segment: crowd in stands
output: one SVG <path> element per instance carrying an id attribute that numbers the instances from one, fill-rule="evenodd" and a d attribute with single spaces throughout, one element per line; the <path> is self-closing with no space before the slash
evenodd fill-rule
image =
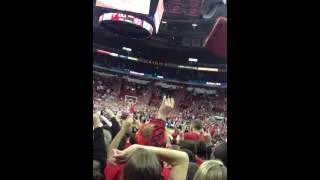
<path id="1" fill-rule="evenodd" d="M 138 98 L 138 105 L 144 105 L 152 109 L 159 106 L 162 99 L 163 95 L 169 94 L 176 99 L 177 105 L 174 111 L 177 110 L 177 112 L 182 113 L 183 119 L 192 119 L 192 116 L 197 116 L 199 119 L 199 115 L 211 115 L 226 116 L 227 111 L 226 108 L 226 96 L 225 92 L 219 92 L 219 95 L 214 94 L 198 94 L 192 91 L 188 91 L 185 87 L 174 89 L 169 87 L 165 88 L 160 86 L 155 85 L 154 83 L 142 84 L 131 82 L 119 76 L 105 76 L 94 74 L 93 87 L 93 94 L 94 100 L 98 100 L 105 101 L 110 98 L 115 102 L 124 101 L 125 95 L 134 96 Z"/>
<path id="2" fill-rule="evenodd" d="M 199 71 L 187 69 L 183 69 L 170 67 L 166 67 L 158 65 L 152 64 L 148 64 L 135 61 L 123 60 L 119 60 L 119 58 L 112 57 L 98 54 L 96 54 L 94 59 L 94 64 L 102 67 L 109 68 L 115 68 L 124 70 L 128 70 L 145 73 L 146 74 L 155 74 L 163 76 L 163 77 L 183 81 L 191 80 L 198 81 L 212 81 L 212 79 L 216 79 L 214 80 L 221 83 L 227 83 L 227 77 L 225 72 L 215 72 L 215 73 L 203 71 Z M 193 66 L 195 65 L 189 64 L 184 64 L 184 66 Z"/>
<path id="3" fill-rule="evenodd" d="M 156 82 L 140 83 L 118 75 L 103 75 L 94 73 L 93 82 L 93 180 L 123 180 L 136 179 L 147 180 L 151 179 L 162 180 L 170 179 L 175 180 L 227 180 L 227 123 L 226 94 L 222 90 L 212 94 L 195 93 L 186 87 L 177 88 L 161 87 Z"/>

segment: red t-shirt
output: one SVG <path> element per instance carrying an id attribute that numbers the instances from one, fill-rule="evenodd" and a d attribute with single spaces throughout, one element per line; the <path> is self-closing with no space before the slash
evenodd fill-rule
<path id="1" fill-rule="evenodd" d="M 104 173 L 106 180 L 121 180 L 123 170 L 124 166 L 124 164 L 120 165 L 114 165 L 110 163 L 107 163 L 106 167 L 105 168 Z"/>
<path id="2" fill-rule="evenodd" d="M 200 158 L 196 158 L 196 164 L 199 166 L 205 161 Z"/>
<path id="3" fill-rule="evenodd" d="M 114 165 L 108 162 L 105 168 L 104 173 L 106 180 L 121 180 L 122 175 L 124 168 L 124 164 L 118 165 Z M 170 172 L 171 172 L 171 168 L 163 168 L 162 171 L 162 175 L 164 180 L 169 180 Z"/>
<path id="4" fill-rule="evenodd" d="M 197 141 L 202 139 L 203 138 L 202 135 L 199 134 L 194 132 L 188 132 L 184 134 L 184 140 L 188 140 Z"/>
<path id="5" fill-rule="evenodd" d="M 162 176 L 164 177 L 163 180 L 169 180 L 170 175 L 171 171 L 171 168 L 163 168 L 162 171 Z"/>
<path id="6" fill-rule="evenodd" d="M 124 149 L 126 149 L 132 145 L 128 142 L 126 142 L 124 146 Z"/>
<path id="7" fill-rule="evenodd" d="M 178 135 L 175 131 L 172 135 L 173 139 L 176 139 Z"/>

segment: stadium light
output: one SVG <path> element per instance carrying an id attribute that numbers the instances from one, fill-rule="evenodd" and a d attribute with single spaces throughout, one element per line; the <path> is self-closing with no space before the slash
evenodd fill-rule
<path id="1" fill-rule="evenodd" d="M 130 74 L 133 74 L 143 76 L 145 74 L 143 73 L 136 72 L 134 71 L 130 71 Z"/>
<path id="2" fill-rule="evenodd" d="M 206 71 L 217 72 L 220 70 L 217 68 L 203 67 L 198 67 L 198 70 L 201 71 Z"/>
<path id="3" fill-rule="evenodd" d="M 198 25 L 195 23 L 192 24 L 193 27 L 197 27 Z"/>
<path id="4" fill-rule="evenodd" d="M 118 54 L 116 53 L 110 53 L 111 56 L 118 57 Z"/>
<path id="5" fill-rule="evenodd" d="M 191 62 L 198 62 L 198 59 L 194 58 L 189 58 L 188 61 Z"/>
<path id="6" fill-rule="evenodd" d="M 121 58 L 127 59 L 128 57 L 123 55 L 119 55 L 120 59 Z"/>
<path id="7" fill-rule="evenodd" d="M 103 54 L 106 54 L 110 55 L 111 53 L 111 52 L 99 49 L 96 50 L 96 51 Z"/>
<path id="8" fill-rule="evenodd" d="M 165 77 L 161 76 L 157 76 L 157 78 L 163 79 Z"/>
<path id="9" fill-rule="evenodd" d="M 132 51 L 132 49 L 127 47 L 122 47 L 122 51 L 123 50 L 130 52 Z"/>
<path id="10" fill-rule="evenodd" d="M 138 61 L 138 59 L 134 57 L 128 56 L 128 58 L 129 60 Z"/>
<path id="11" fill-rule="evenodd" d="M 178 65 L 178 68 L 190 69 L 197 70 L 198 68 L 197 67 L 189 66 L 184 66 Z"/>
<path id="12" fill-rule="evenodd" d="M 211 85 L 220 86 L 221 84 L 221 83 L 207 82 L 206 83 L 207 85 Z"/>

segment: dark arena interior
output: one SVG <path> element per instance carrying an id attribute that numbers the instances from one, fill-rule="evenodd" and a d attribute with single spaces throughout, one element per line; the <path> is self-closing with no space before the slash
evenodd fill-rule
<path id="1" fill-rule="evenodd" d="M 93 4 L 93 180 L 161 180 L 165 179 L 180 180 L 227 180 L 227 4 L 225 0 L 95 0 Z"/>

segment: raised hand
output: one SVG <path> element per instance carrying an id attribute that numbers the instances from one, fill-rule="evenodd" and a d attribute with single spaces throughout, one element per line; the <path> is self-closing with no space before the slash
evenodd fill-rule
<path id="1" fill-rule="evenodd" d="M 113 152 L 112 163 L 121 164 L 126 162 L 129 158 L 127 154 L 126 154 L 124 150 L 113 149 Z"/>
<path id="2" fill-rule="evenodd" d="M 164 96 L 162 103 L 158 111 L 158 119 L 166 120 L 166 118 L 170 112 L 171 111 L 173 110 L 174 106 L 175 102 L 174 104 L 174 99 L 172 98 L 166 98 L 166 96 Z"/>
<path id="3" fill-rule="evenodd" d="M 134 122 L 133 117 L 133 116 L 134 115 L 130 114 L 123 123 L 123 128 L 129 129 Z"/>
<path id="4" fill-rule="evenodd" d="M 113 161 L 118 164 L 122 164 L 127 162 L 133 154 L 140 146 L 136 144 L 135 144 L 133 145 L 132 145 L 124 150 L 113 149 Z"/>

